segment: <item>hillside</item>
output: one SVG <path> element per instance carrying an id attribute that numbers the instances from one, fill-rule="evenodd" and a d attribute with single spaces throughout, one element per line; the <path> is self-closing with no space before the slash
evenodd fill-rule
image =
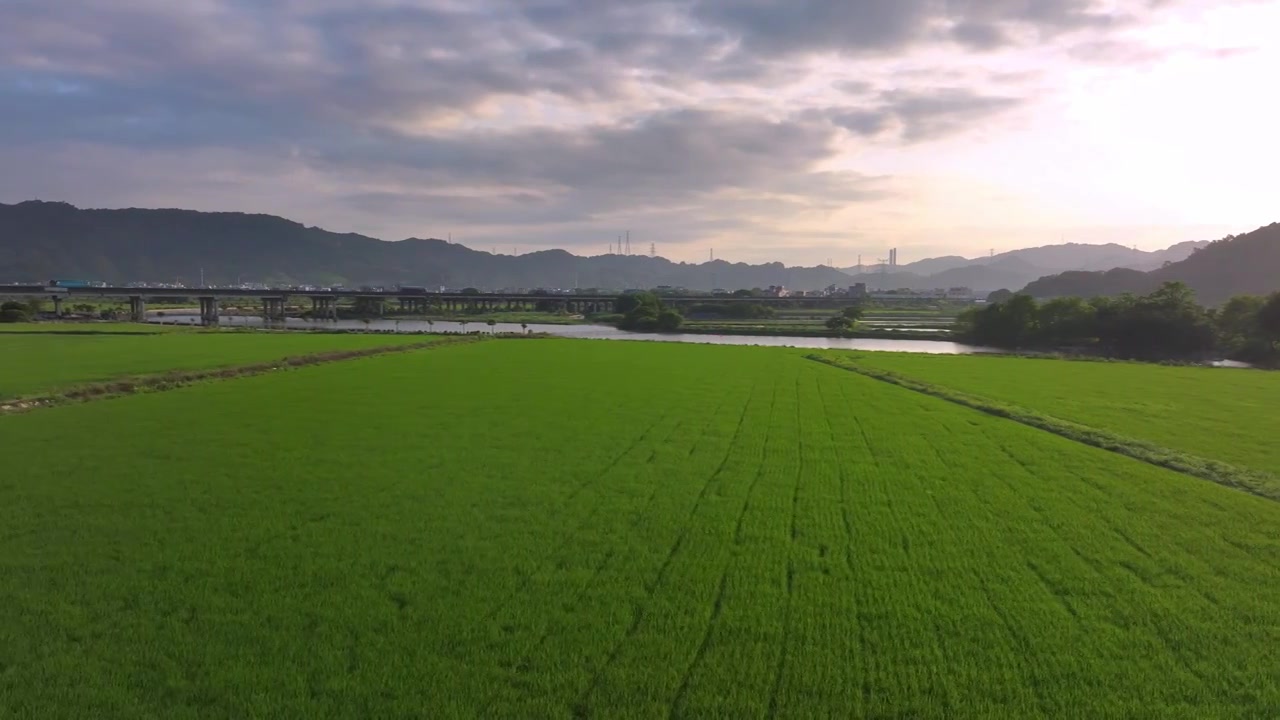
<path id="1" fill-rule="evenodd" d="M 1113 243 L 1098 245 L 1071 243 L 1025 248 L 987 256 L 968 258 L 953 255 L 925 259 L 897 266 L 893 272 L 905 275 L 902 287 L 914 287 L 918 282 L 933 287 L 958 285 L 984 290 L 1021 287 L 1039 278 L 1074 271 L 1097 271 L 1123 268 L 1141 271 L 1155 270 L 1167 262 L 1177 262 L 1191 255 L 1195 250 L 1209 244 L 1205 241 L 1186 241 L 1161 250 L 1143 251 Z M 863 267 L 863 273 L 878 273 L 879 265 Z M 859 268 L 844 268 L 845 272 L 856 275 Z"/>
<path id="2" fill-rule="evenodd" d="M 650 287 L 660 285 L 737 288 L 776 285 L 807 289 L 850 285 L 852 278 L 830 267 L 787 267 L 780 263 L 757 265 L 719 261 L 699 264 L 675 263 L 662 258 L 614 255 L 582 257 L 557 249 L 519 255 L 495 255 L 436 239 L 410 239 L 392 243 L 356 234 L 339 234 L 268 215 L 162 209 L 84 210 L 65 203 L 34 201 L 0 206 L 0 282 L 24 282 L 59 277 L 120 282 L 140 280 L 164 282 L 193 282 L 203 273 L 206 283 L 266 282 L 332 284 L 414 284 L 455 287 Z"/>
<path id="3" fill-rule="evenodd" d="M 353 233 L 340 234 L 269 215 L 165 209 L 80 209 L 66 203 L 30 201 L 11 205 L 0 204 L 0 283 L 38 281 L 56 277 L 108 281 L 196 282 L 202 273 L 207 284 L 258 282 L 293 284 L 404 284 L 479 288 L 588 287 L 619 288 L 667 285 L 703 289 L 784 286 L 805 291 L 864 282 L 872 289 L 968 287 L 980 292 L 1017 287 L 1066 269 L 1088 269 L 1090 263 L 1143 261 L 1156 268 L 1168 254 L 1190 253 L 1195 243 L 1184 243 L 1164 251 L 1146 253 L 1114 245 L 1093 246 L 1073 244 L 1026 249 L 970 260 L 956 256 L 924 260 L 882 272 L 875 266 L 855 275 L 828 267 L 788 267 L 779 262 L 756 265 L 719 261 L 691 264 L 644 256 L 603 255 L 586 258 L 556 249 L 515 256 L 492 254 L 436 239 L 408 239 L 393 243 Z"/>
<path id="4" fill-rule="evenodd" d="M 1126 292 L 1145 293 L 1168 281 L 1182 281 L 1192 288 L 1201 302 L 1216 305 L 1237 294 L 1266 294 L 1280 290 L 1280 223 L 1274 223 L 1243 235 L 1230 236 L 1197 249 L 1184 259 L 1147 272 L 1117 269 L 1104 272 L 1069 272 L 1041 278 L 1026 285 L 1022 292 L 1041 298 L 1069 295 L 1085 296 L 1118 295 Z"/>

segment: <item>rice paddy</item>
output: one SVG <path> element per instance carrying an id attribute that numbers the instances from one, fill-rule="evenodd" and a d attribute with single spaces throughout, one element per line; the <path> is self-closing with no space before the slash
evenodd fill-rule
<path id="1" fill-rule="evenodd" d="M 1049 415 L 1152 442 L 1184 452 L 1280 475 L 1280 377 L 1280 373 L 1223 368 L 1163 366 L 1137 363 L 1077 362 L 1007 357 L 943 356 L 895 353 L 857 353 L 855 363 L 999 401 L 1014 403 Z"/>
<path id="2" fill-rule="evenodd" d="M 0 418 L 0 716 L 77 717 L 1267 717 L 1280 713 L 1280 605 L 1280 505 L 815 362 L 787 349 L 650 343 L 533 340 L 488 342 L 355 360 Z"/>
<path id="3" fill-rule="evenodd" d="M 45 323 L 26 326 L 42 330 L 29 332 L 0 331 L 0 400 L 52 392 L 73 386 L 174 370 L 195 370 L 233 366 L 319 352 L 360 349 L 424 342 L 421 336 L 233 332 L 151 331 L 147 325 L 61 325 Z"/>

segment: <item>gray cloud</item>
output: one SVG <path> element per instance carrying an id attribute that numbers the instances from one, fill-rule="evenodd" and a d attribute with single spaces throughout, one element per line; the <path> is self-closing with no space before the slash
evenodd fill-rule
<path id="1" fill-rule="evenodd" d="M 947 137 L 1016 108 L 1020 99 L 925 77 L 900 76 L 901 86 L 883 93 L 870 81 L 846 80 L 837 88 L 852 96 L 837 110 L 806 112 L 760 99 L 806 78 L 803 60 L 821 55 L 868 63 L 924 49 L 986 52 L 1069 33 L 1082 33 L 1081 43 L 1117 43 L 1107 33 L 1135 22 L 1147 0 L 1135 0 L 1130 13 L 1104 12 L 1091 0 L 279 0 L 4 0 L 0 13 L 0 159 L 31 156 L 32 148 L 94 147 L 106 150 L 59 155 L 55 167 L 66 173 L 85 163 L 75 185 L 86 197 L 99 172 L 103 197 L 119 198 L 133 182 L 135 203 L 144 205 L 162 188 L 209 188 L 179 176 L 183 152 L 218 167 L 217 197 L 233 200 L 236 183 L 255 188 L 247 173 L 272 178 L 280 212 L 311 204 L 297 198 L 322 192 L 346 212 L 369 218 L 387 214 L 516 228 L 532 224 L 579 237 L 595 237 L 589 225 L 622 216 L 647 218 L 676 236 L 754 226 L 758 215 L 832 211 L 883 196 L 885 184 L 859 175 L 821 170 L 846 136 L 911 143 Z M 553 100 L 559 112 L 503 130 L 505 108 L 476 125 L 483 109 Z M 0 186 L 20 200 L 23 180 L 5 163 Z M 707 86 L 729 99 L 704 107 L 694 92 Z M 131 172 L 113 179 L 109 164 L 132 158 Z M 165 180 L 143 182 L 148 167 Z M 58 187 L 47 172 L 40 187 Z"/>
<path id="2" fill-rule="evenodd" d="M 956 24 L 951 30 L 951 35 L 958 43 L 976 50 L 991 50 L 1009 44 L 1010 40 L 1006 31 L 998 24 L 974 22 L 962 22 Z"/>
<path id="3" fill-rule="evenodd" d="M 851 174 L 820 172 L 814 167 L 831 155 L 836 129 L 819 117 L 773 121 L 719 112 L 683 110 L 652 115 L 624 125 L 604 125 L 570 130 L 540 129 L 470 134 L 463 139 L 444 136 L 410 140 L 388 136 L 314 150 L 308 161 L 320 168 L 368 177 L 394 177 L 405 186 L 419 189 L 401 194 L 407 200 L 419 196 L 442 214 L 473 221 L 525 219 L 530 222 L 586 221 L 601 215 L 639 212 L 685 204 L 727 203 L 726 195 L 757 198 L 751 203 L 782 203 L 796 210 L 858 202 L 884 193 L 875 180 Z M 493 188 L 484 197 L 460 196 L 451 186 Z M 386 193 L 376 195 L 377 202 L 386 202 Z"/>
<path id="4" fill-rule="evenodd" d="M 1016 97 L 979 94 L 962 88 L 945 88 L 930 90 L 899 90 L 882 93 L 874 104 L 868 107 L 830 109 L 822 112 L 834 124 L 860 136 L 875 137 L 896 129 L 895 137 L 908 143 L 936 140 L 962 132 L 978 125 L 983 121 L 1012 110 L 1023 104 L 1026 100 Z"/>

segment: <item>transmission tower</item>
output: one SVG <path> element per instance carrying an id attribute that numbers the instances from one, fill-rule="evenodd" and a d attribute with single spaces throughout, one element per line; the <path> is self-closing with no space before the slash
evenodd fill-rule
<path id="1" fill-rule="evenodd" d="M 625 236 L 625 249 L 624 254 L 628 256 L 632 254 L 631 249 L 629 235 L 629 231 L 626 231 Z"/>
<path id="2" fill-rule="evenodd" d="M 650 258 L 656 258 L 656 244 L 651 242 L 650 249 Z"/>

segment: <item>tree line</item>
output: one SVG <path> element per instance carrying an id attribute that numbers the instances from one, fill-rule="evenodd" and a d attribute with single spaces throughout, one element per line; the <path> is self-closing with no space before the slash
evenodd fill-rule
<path id="1" fill-rule="evenodd" d="M 968 309 L 958 317 L 956 334 L 967 341 L 1003 348 L 1084 348 L 1118 358 L 1152 360 L 1175 359 L 1201 359 L 1214 354 L 1260 364 L 1275 365 L 1280 358 L 1280 291 L 1267 296 L 1238 295 L 1217 308 L 1205 308 L 1196 301 L 1194 292 L 1182 282 L 1166 282 L 1149 294 L 1090 298 L 1062 297 L 1040 302 L 1026 294 L 993 293 L 986 306 Z"/>
<path id="2" fill-rule="evenodd" d="M 659 296 L 651 292 L 641 292 L 639 293 L 628 293 L 617 296 L 614 303 L 614 311 L 622 317 L 617 321 L 617 327 L 624 330 L 669 332 L 678 329 L 683 322 L 683 316 L 674 309 L 665 305 Z"/>

